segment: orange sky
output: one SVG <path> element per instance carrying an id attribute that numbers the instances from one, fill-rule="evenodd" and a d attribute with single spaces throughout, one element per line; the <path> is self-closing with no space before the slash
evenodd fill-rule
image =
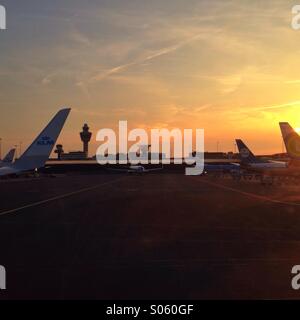
<path id="1" fill-rule="evenodd" d="M 289 121 L 294 127 L 300 127 L 300 118 L 298 110 L 300 106 L 300 32 L 291 28 L 291 9 L 294 1 L 283 0 L 261 1 L 240 1 L 236 0 L 220 1 L 189 0 L 141 1 L 128 0 L 120 1 L 91 1 L 87 4 L 80 1 L 52 1 L 46 5 L 30 0 L 25 4 L 7 0 L 8 30 L 0 33 L 1 58 L 0 63 L 0 99 L 1 105 L 0 136 L 3 140 L 3 151 L 22 141 L 23 149 L 34 137 L 54 113 L 62 106 L 70 106 L 73 110 L 58 142 L 63 143 L 65 151 L 81 149 L 78 133 L 84 122 L 88 122 L 94 134 L 91 149 L 92 154 L 98 145 L 95 141 L 96 131 L 104 127 L 116 128 L 119 120 L 128 120 L 129 127 L 162 128 L 205 128 L 205 150 L 214 151 L 218 140 L 220 151 L 234 150 L 233 140 L 242 137 L 257 154 L 281 152 L 282 144 L 278 125 L 278 121 Z"/>

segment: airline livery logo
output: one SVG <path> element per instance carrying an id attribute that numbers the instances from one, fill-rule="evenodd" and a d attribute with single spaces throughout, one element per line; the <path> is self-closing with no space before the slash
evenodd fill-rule
<path id="1" fill-rule="evenodd" d="M 53 140 L 49 137 L 45 136 L 47 137 L 42 137 L 39 141 L 38 139 L 37 145 L 42 146 L 53 146 L 55 144 Z"/>
<path id="2" fill-rule="evenodd" d="M 240 150 L 240 154 L 242 158 L 246 158 L 249 157 L 250 154 L 248 149 L 244 148 Z"/>

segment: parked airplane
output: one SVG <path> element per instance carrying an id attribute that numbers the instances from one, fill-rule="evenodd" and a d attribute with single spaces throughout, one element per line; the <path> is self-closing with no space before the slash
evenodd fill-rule
<path id="1" fill-rule="evenodd" d="M 14 147 L 13 150 L 12 148 L 4 158 L 3 160 L 0 160 L 0 168 L 6 166 L 7 164 L 11 164 L 14 160 L 15 154 L 16 149 Z"/>
<path id="2" fill-rule="evenodd" d="M 243 178 L 247 179 L 251 179 L 254 177 L 260 179 L 262 183 L 272 184 L 275 180 L 280 183 L 284 182 L 293 181 L 299 183 L 300 175 L 300 137 L 292 127 L 286 122 L 279 122 L 280 127 L 287 152 L 290 158 L 289 162 L 265 160 L 256 157 L 241 139 L 236 139 L 236 144 L 237 144 L 240 156 L 240 167 L 233 171 L 232 176 L 237 179 Z M 213 170 L 217 170 L 214 167 Z"/>
<path id="3" fill-rule="evenodd" d="M 253 178 L 259 179 L 263 184 L 268 183 L 266 184 L 271 184 L 274 182 L 274 178 L 280 177 L 284 176 L 287 172 L 288 168 L 288 164 L 285 162 L 266 160 L 261 159 L 255 156 L 249 148 L 245 144 L 241 139 L 236 139 L 236 143 L 239 151 L 240 159 L 240 167 L 241 169 L 240 174 L 235 176 L 238 179 L 242 178 L 251 180 Z"/>
<path id="4" fill-rule="evenodd" d="M 60 133 L 69 114 L 71 109 L 67 108 L 59 111 L 40 134 L 37 137 L 20 158 L 13 163 L 5 165 L 4 167 L 0 168 L 0 176 L 15 175 L 19 175 L 27 172 L 34 171 L 44 166 L 50 155 Z"/>
<path id="5" fill-rule="evenodd" d="M 266 160 L 261 159 L 255 156 L 251 151 L 245 144 L 241 139 L 236 139 L 236 143 L 238 148 L 241 162 L 241 166 L 244 168 L 256 170 L 257 171 L 267 169 L 274 169 L 287 168 L 287 163 L 283 162 Z"/>
<path id="6" fill-rule="evenodd" d="M 237 163 L 229 163 L 227 164 L 204 164 L 204 168 L 203 173 L 206 174 L 220 175 L 225 174 L 235 174 L 240 172 L 240 165 Z"/>
<path id="7" fill-rule="evenodd" d="M 109 170 L 121 172 L 132 173 L 148 173 L 154 171 L 162 170 L 163 168 L 163 164 L 161 167 L 155 168 L 150 168 L 148 169 L 141 165 L 132 165 L 127 168 L 109 168 Z"/>
<path id="8" fill-rule="evenodd" d="M 251 151 L 244 143 L 241 139 L 236 139 L 236 143 L 238 147 L 240 158 L 240 164 L 236 163 L 218 164 L 205 164 L 203 174 L 212 174 L 216 175 L 225 174 L 229 174 L 235 179 L 239 179 L 243 177 L 246 178 L 252 178 L 254 173 L 258 173 L 261 174 L 263 170 L 267 169 L 278 168 L 286 168 L 287 164 L 282 162 L 264 161 L 256 157 Z"/>

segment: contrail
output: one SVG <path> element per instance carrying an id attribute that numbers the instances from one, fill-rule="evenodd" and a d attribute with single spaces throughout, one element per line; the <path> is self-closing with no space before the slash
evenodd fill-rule
<path id="1" fill-rule="evenodd" d="M 97 75 L 91 78 L 90 81 L 93 82 L 100 81 L 110 76 L 111 75 L 119 73 L 133 66 L 141 64 L 145 62 L 150 61 L 159 57 L 175 51 L 190 43 L 191 42 L 195 41 L 200 38 L 203 34 L 202 33 L 196 35 L 177 44 L 166 48 L 161 49 L 154 53 L 144 58 L 125 64 L 118 66 L 115 67 Z"/>

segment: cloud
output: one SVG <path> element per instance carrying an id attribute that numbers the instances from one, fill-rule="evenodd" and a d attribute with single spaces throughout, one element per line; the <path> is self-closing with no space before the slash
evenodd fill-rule
<path id="1" fill-rule="evenodd" d="M 229 75 L 231 76 L 222 77 L 218 79 L 222 87 L 221 88 L 221 92 L 225 94 L 227 94 L 235 92 L 238 88 L 242 82 L 242 77 L 239 75 Z"/>
<path id="2" fill-rule="evenodd" d="M 291 107 L 300 107 L 300 100 L 295 100 L 297 101 L 294 101 L 282 104 L 275 105 L 265 106 L 254 108 L 253 108 L 250 110 L 257 111 L 261 111 L 275 109 L 279 109 Z"/>
<path id="3" fill-rule="evenodd" d="M 199 39 L 204 35 L 202 33 L 193 36 L 183 41 L 181 41 L 176 44 L 175 45 L 160 49 L 153 53 L 143 58 L 121 65 L 112 68 L 106 71 L 101 73 L 94 76 L 90 79 L 91 82 L 95 82 L 100 81 L 114 74 L 120 73 L 126 70 L 131 67 L 142 64 L 149 61 L 153 60 L 167 54 L 174 52 L 188 44 Z"/>
<path id="4" fill-rule="evenodd" d="M 284 109 L 295 108 L 300 108 L 300 100 L 296 100 L 294 101 L 293 101 L 281 104 L 268 105 L 255 107 L 250 107 L 234 108 L 230 110 L 225 111 L 226 114 L 234 116 L 234 119 L 241 117 L 247 117 L 256 118 L 261 120 L 263 115 L 265 116 L 270 115 L 275 115 L 276 110 L 280 111 L 280 110 Z"/>

